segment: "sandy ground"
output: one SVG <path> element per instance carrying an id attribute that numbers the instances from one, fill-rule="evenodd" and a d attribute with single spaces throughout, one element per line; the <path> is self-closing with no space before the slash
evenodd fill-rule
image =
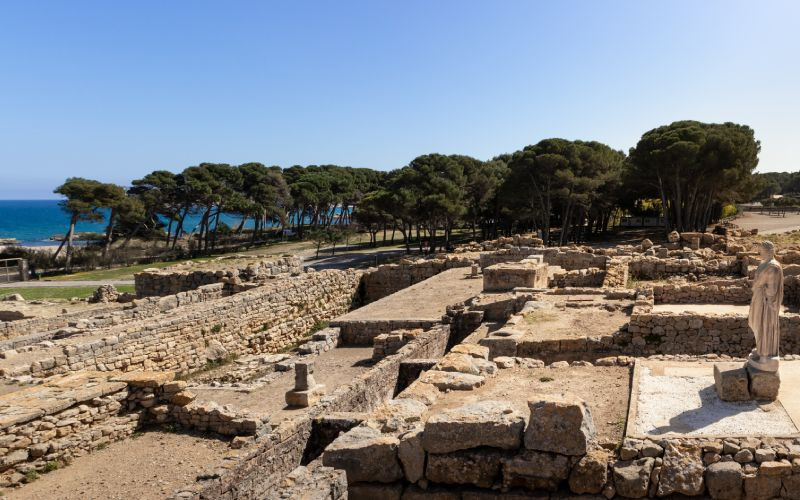
<path id="1" fill-rule="evenodd" d="M 522 322 L 515 327 L 521 330 L 534 339 L 547 339 L 570 338 L 612 334 L 629 321 L 631 308 L 629 303 L 618 302 L 619 309 L 609 310 L 601 306 L 610 302 L 602 300 L 602 296 L 562 295 L 546 295 L 541 297 L 539 301 L 554 302 L 554 308 L 550 310 L 539 310 L 527 314 Z M 570 304 L 585 306 L 592 305 L 588 307 L 571 307 Z"/>
<path id="2" fill-rule="evenodd" d="M 510 401 L 516 410 L 527 417 L 530 413 L 526 402 L 539 396 L 550 395 L 573 394 L 585 400 L 590 408 L 601 444 L 615 445 L 622 439 L 628 404 L 630 370 L 625 367 L 573 367 L 557 369 L 546 368 L 534 369 L 517 367 L 512 369 L 500 369 L 496 377 L 487 379 L 486 383 L 479 388 L 471 391 L 452 391 L 440 397 L 425 415 L 430 415 L 443 409 L 456 407 L 475 402 L 489 400 Z"/>
<path id="3" fill-rule="evenodd" d="M 771 234 L 785 232 L 797 229 L 800 229 L 800 214 L 791 213 L 787 213 L 785 217 L 774 215 L 761 214 L 757 212 L 745 212 L 735 219 L 734 223 L 738 225 L 743 229 L 758 229 L 759 234 Z"/>
<path id="4" fill-rule="evenodd" d="M 198 395 L 198 401 L 213 401 L 221 405 L 231 405 L 237 408 L 245 409 L 256 415 L 270 415 L 273 423 L 285 417 L 297 415 L 306 409 L 290 409 L 286 407 L 284 396 L 286 392 L 294 387 L 294 371 L 285 372 L 265 386 L 248 393 L 229 388 L 195 388 L 191 390 Z M 371 365 L 372 347 L 340 347 L 324 353 L 314 358 L 315 366 L 314 376 L 317 382 L 325 385 L 326 393 L 332 393 L 337 387 L 351 382 L 353 378 L 368 370 Z"/>
<path id="5" fill-rule="evenodd" d="M 4 490 L 8 499 L 106 500 L 117 499 L 122 500 L 133 499 L 142 500 L 167 498 L 179 489 L 195 482 L 199 474 L 212 473 L 225 455 L 231 452 L 226 441 L 184 434 L 147 431 L 140 436 L 111 444 L 106 448 L 78 458 L 69 465 L 52 472 L 41 475 L 39 479 L 16 490 Z"/>
<path id="6" fill-rule="evenodd" d="M 455 268 L 441 273 L 421 282 L 358 309 L 336 319 L 336 321 L 351 320 L 404 320 L 408 319 L 431 320 L 439 320 L 445 312 L 447 306 L 460 302 L 477 295 L 482 292 L 483 284 L 482 279 L 468 277 L 470 273 L 469 268 Z"/>
<path id="7" fill-rule="evenodd" d="M 108 308 L 109 304 L 105 304 L 99 303 L 93 304 L 83 301 L 73 303 L 66 300 L 38 300 L 36 301 L 0 301 L 0 311 L 18 311 L 22 313 L 27 317 L 54 317 L 63 314 L 83 311 L 88 312 L 98 309 Z M 2 295 L 2 289 L 0 286 L 0 295 Z M 119 305 L 121 310 L 123 305 Z"/>
<path id="8" fill-rule="evenodd" d="M 789 414 L 780 401 L 769 404 L 760 404 L 754 401 L 742 402 L 725 402 L 719 399 L 715 390 L 712 363 L 655 363 L 647 362 L 641 366 L 636 403 L 635 429 L 637 434 L 657 437 L 669 435 L 677 435 L 699 437 L 728 436 L 788 436 L 797 434 L 798 430 Z M 786 387 L 788 380 L 782 380 L 782 390 Z M 782 373 L 788 369 L 785 362 L 781 369 Z"/>

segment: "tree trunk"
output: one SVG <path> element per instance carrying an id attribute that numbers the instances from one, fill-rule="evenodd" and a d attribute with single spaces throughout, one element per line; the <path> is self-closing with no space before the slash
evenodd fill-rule
<path id="1" fill-rule="evenodd" d="M 110 248 L 113 229 L 114 218 L 116 214 L 116 209 L 112 208 L 109 215 L 109 222 L 106 231 L 104 246 L 102 254 L 102 258 L 105 260 L 108 254 Z"/>
<path id="2" fill-rule="evenodd" d="M 75 225 L 77 221 L 77 214 L 74 214 L 70 222 L 70 227 L 66 239 L 67 241 L 67 245 L 65 261 L 65 268 L 68 272 L 71 268 L 71 263 L 73 248 L 73 237 L 74 233 Z"/>

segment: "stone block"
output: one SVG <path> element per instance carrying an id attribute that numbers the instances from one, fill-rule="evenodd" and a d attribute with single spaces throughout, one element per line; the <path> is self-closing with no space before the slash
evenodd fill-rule
<path id="1" fill-rule="evenodd" d="M 608 453 L 604 450 L 591 450 L 575 464 L 572 469 L 569 478 L 569 487 L 572 492 L 578 494 L 600 494 L 608 479 Z"/>
<path id="2" fill-rule="evenodd" d="M 745 401 L 750 400 L 749 385 L 747 372 L 743 364 L 739 363 L 714 363 L 714 375 L 716 390 L 720 399 L 724 401 Z"/>
<path id="3" fill-rule="evenodd" d="M 561 398 L 557 397 L 549 399 L 535 399 L 528 402 L 530 417 L 527 429 L 525 431 L 524 444 L 527 449 L 551 452 L 574 456 L 586 454 L 589 449 L 595 441 L 595 427 L 587 404 L 582 400 L 573 396 L 566 396 Z"/>
<path id="4" fill-rule="evenodd" d="M 694 496 L 702 494 L 704 490 L 704 467 L 702 459 L 702 448 L 695 445 L 677 445 L 671 442 L 667 442 L 663 458 L 663 464 L 658 485 L 658 496 L 662 497 L 675 494 Z"/>
<path id="5" fill-rule="evenodd" d="M 780 386 L 780 377 L 778 372 L 769 372 L 756 369 L 748 365 L 746 370 L 749 378 L 749 389 L 751 398 L 756 400 L 765 401 L 772 401 L 776 399 L 778 395 Z"/>
<path id="6" fill-rule="evenodd" d="M 518 287 L 525 288 L 547 288 L 548 268 L 546 264 L 527 261 L 528 262 L 506 263 L 500 263 L 483 268 L 483 290 L 489 292 L 508 291 Z"/>
<path id="7" fill-rule="evenodd" d="M 451 349 L 450 353 L 455 353 L 466 354 L 472 357 L 481 359 L 488 360 L 489 354 L 489 350 L 487 347 L 475 344 L 457 344 Z"/>
<path id="8" fill-rule="evenodd" d="M 424 473 L 425 459 L 425 452 L 422 446 L 422 429 L 418 428 L 408 432 L 400 436 L 398 448 L 398 457 L 402 466 L 406 480 L 412 484 L 423 478 Z"/>
<path id="9" fill-rule="evenodd" d="M 521 338 L 521 335 L 516 336 L 498 336 L 494 335 L 480 340 L 479 345 L 489 348 L 489 359 L 494 359 L 498 357 L 517 357 L 517 346 Z"/>
<path id="10" fill-rule="evenodd" d="M 467 374 L 455 372 L 446 372 L 438 370 L 431 370 L 424 373 L 418 381 L 434 385 L 440 390 L 471 390 L 482 385 L 485 380 L 483 376 Z"/>
<path id="11" fill-rule="evenodd" d="M 504 449 L 516 449 L 520 447 L 524 424 L 524 418 L 515 411 L 509 403 L 497 401 L 481 401 L 456 408 L 445 410 L 432 416 L 427 420 L 422 438 L 423 448 L 430 453 L 444 453 L 483 446 Z"/>
<path id="12" fill-rule="evenodd" d="M 732 461 L 720 462 L 711 465 L 706 469 L 705 478 L 707 488 L 709 496 L 715 500 L 738 500 L 742 497 L 743 474 L 741 466 L 737 463 Z"/>
<path id="13" fill-rule="evenodd" d="M 429 453 L 425 473 L 426 479 L 435 483 L 446 484 L 473 485 L 484 488 L 490 488 L 500 477 L 502 460 L 506 457 L 506 453 L 496 450 L 483 449 L 479 450 L 465 450 L 442 454 Z"/>
<path id="14" fill-rule="evenodd" d="M 629 498 L 642 498 L 647 496 L 649 488 L 651 475 L 656 460 L 652 458 L 643 458 L 643 459 L 623 461 L 617 461 L 613 467 L 614 484 L 618 495 Z"/>
<path id="15" fill-rule="evenodd" d="M 438 370 L 449 372 L 455 372 L 476 375 L 480 375 L 480 370 L 473 361 L 474 358 L 466 354 L 453 353 L 449 353 L 439 362 L 436 368 Z"/>
<path id="16" fill-rule="evenodd" d="M 745 498 L 749 500 L 767 500 L 780 497 L 782 482 L 780 477 L 759 475 L 749 476 L 744 476 L 744 484 Z"/>
<path id="17" fill-rule="evenodd" d="M 543 490 L 556 491 L 560 483 L 568 478 L 570 473 L 570 459 L 563 455 L 526 450 L 521 454 L 503 461 L 503 488 L 520 487 L 531 490 Z"/>
<path id="18" fill-rule="evenodd" d="M 390 435 L 383 435 L 378 430 L 368 427 L 356 427 L 338 437 L 326 448 L 322 459 L 323 465 L 346 471 L 348 483 L 365 482 L 373 482 L 390 483 L 402 479 L 403 473 L 397 454 L 399 442 L 398 438 Z"/>
<path id="19" fill-rule="evenodd" d="M 419 401 L 428 406 L 433 405 L 441 394 L 438 388 L 432 384 L 422 382 L 417 380 L 397 396 L 397 399 L 411 399 Z"/>
<path id="20" fill-rule="evenodd" d="M 285 400 L 288 406 L 293 407 L 308 407 L 318 402 L 325 393 L 325 386 L 322 384 L 317 384 L 316 386 L 307 390 L 290 390 L 285 393 Z"/>
<path id="21" fill-rule="evenodd" d="M 375 427 L 385 433 L 390 432 L 401 432 L 409 430 L 414 427 L 421 419 L 422 414 L 427 410 L 427 406 L 422 402 L 412 399 L 405 398 L 389 400 L 378 407 L 371 415 L 368 421 L 368 425 Z"/>

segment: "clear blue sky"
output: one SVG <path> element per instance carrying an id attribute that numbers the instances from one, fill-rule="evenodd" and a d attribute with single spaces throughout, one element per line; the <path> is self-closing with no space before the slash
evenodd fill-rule
<path id="1" fill-rule="evenodd" d="M 551 137 L 598 140 L 627 151 L 647 129 L 681 119 L 743 122 L 753 127 L 762 143 L 760 171 L 800 170 L 800 2 L 680 1 L 430 1 L 146 1 L 0 1 L 0 199 L 53 198 L 52 189 L 70 175 L 124 184 L 155 169 L 178 170 L 203 161 L 237 163 L 252 161 L 281 165 L 329 163 L 385 169 L 400 168 L 417 155 L 432 152 L 466 154 L 485 159 Z"/>

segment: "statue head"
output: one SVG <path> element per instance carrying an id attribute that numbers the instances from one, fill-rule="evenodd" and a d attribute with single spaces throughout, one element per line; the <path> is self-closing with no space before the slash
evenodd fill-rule
<path id="1" fill-rule="evenodd" d="M 775 252 L 775 244 L 768 240 L 761 241 L 759 248 L 759 252 L 761 257 L 766 260 L 774 258 Z"/>

